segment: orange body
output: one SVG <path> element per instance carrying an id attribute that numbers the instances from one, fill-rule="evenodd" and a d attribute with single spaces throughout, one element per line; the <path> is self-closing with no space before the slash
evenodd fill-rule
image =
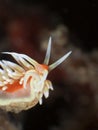
<path id="1" fill-rule="evenodd" d="M 22 86 L 24 85 L 20 85 L 19 83 L 19 79 L 17 82 L 16 80 L 13 84 L 9 84 L 5 85 L 7 86 L 7 89 L 5 89 L 5 92 L 13 93 L 14 92 L 24 87 Z M 0 87 L 0 90 L 2 90 L 2 87 Z"/>

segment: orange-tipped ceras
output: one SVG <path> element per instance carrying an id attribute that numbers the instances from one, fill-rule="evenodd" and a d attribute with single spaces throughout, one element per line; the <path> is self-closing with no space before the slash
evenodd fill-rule
<path id="1" fill-rule="evenodd" d="M 30 108 L 35 106 L 38 102 L 41 104 L 42 104 L 42 99 L 43 95 L 44 95 L 46 99 L 49 95 L 49 89 L 53 90 L 52 84 L 51 81 L 47 80 L 47 76 L 49 72 L 55 68 L 67 58 L 71 53 L 71 51 L 66 54 L 61 58 L 54 63 L 50 65 L 48 65 L 50 57 L 51 47 L 51 37 L 50 37 L 46 54 L 45 59 L 43 64 L 40 64 L 33 59 L 28 56 L 24 54 L 20 54 L 12 52 L 2 52 L 5 54 L 10 54 L 17 62 L 17 64 L 9 61 L 5 60 L 0 61 L 0 67 L 1 65 L 0 72 L 0 108 L 1 108 L 7 111 L 19 112 L 23 110 L 26 110 Z"/>

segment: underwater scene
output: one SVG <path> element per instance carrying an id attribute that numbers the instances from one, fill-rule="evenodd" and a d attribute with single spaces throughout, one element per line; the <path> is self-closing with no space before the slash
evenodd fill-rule
<path id="1" fill-rule="evenodd" d="M 73 0 L 66 1 L 46 0 L 0 0 L 0 130 L 98 130 L 98 40 L 97 36 L 98 32 L 98 20 L 97 16 L 98 8 L 98 4 L 97 0 L 87 1 L 78 0 L 72 1 Z"/>

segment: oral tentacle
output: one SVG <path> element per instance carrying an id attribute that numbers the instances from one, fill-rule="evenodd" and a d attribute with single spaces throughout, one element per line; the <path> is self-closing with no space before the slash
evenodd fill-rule
<path id="1" fill-rule="evenodd" d="M 53 70 L 54 69 L 60 64 L 63 62 L 64 62 L 64 60 L 73 52 L 71 51 L 69 52 L 62 57 L 60 59 L 53 63 L 54 64 L 49 65 L 49 71 Z"/>
<path id="2" fill-rule="evenodd" d="M 50 36 L 47 49 L 45 58 L 44 63 L 46 65 L 48 65 L 50 59 L 51 47 L 51 42 L 52 38 Z"/>

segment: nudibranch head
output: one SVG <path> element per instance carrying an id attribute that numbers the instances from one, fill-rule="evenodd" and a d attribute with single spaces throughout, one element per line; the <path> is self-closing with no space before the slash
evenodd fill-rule
<path id="1" fill-rule="evenodd" d="M 18 62 L 16 63 L 15 63 L 5 60 L 0 61 L 0 67 L 1 65 L 0 72 L 0 108 L 1 108 L 7 111 L 18 112 L 23 111 L 21 110 L 26 110 L 30 108 L 35 106 L 38 102 L 41 104 L 42 104 L 42 98 L 44 94 L 45 98 L 48 98 L 49 94 L 49 90 L 53 90 L 52 84 L 51 81 L 47 80 L 47 76 L 49 72 L 55 68 L 67 58 L 71 53 L 71 51 L 66 54 L 61 58 L 54 63 L 50 65 L 48 65 L 49 63 L 51 48 L 51 37 L 50 37 L 46 54 L 45 59 L 43 64 L 40 64 L 33 59 L 28 56 L 24 54 L 20 54 L 13 52 L 2 52 L 5 54 L 9 54 Z"/>

